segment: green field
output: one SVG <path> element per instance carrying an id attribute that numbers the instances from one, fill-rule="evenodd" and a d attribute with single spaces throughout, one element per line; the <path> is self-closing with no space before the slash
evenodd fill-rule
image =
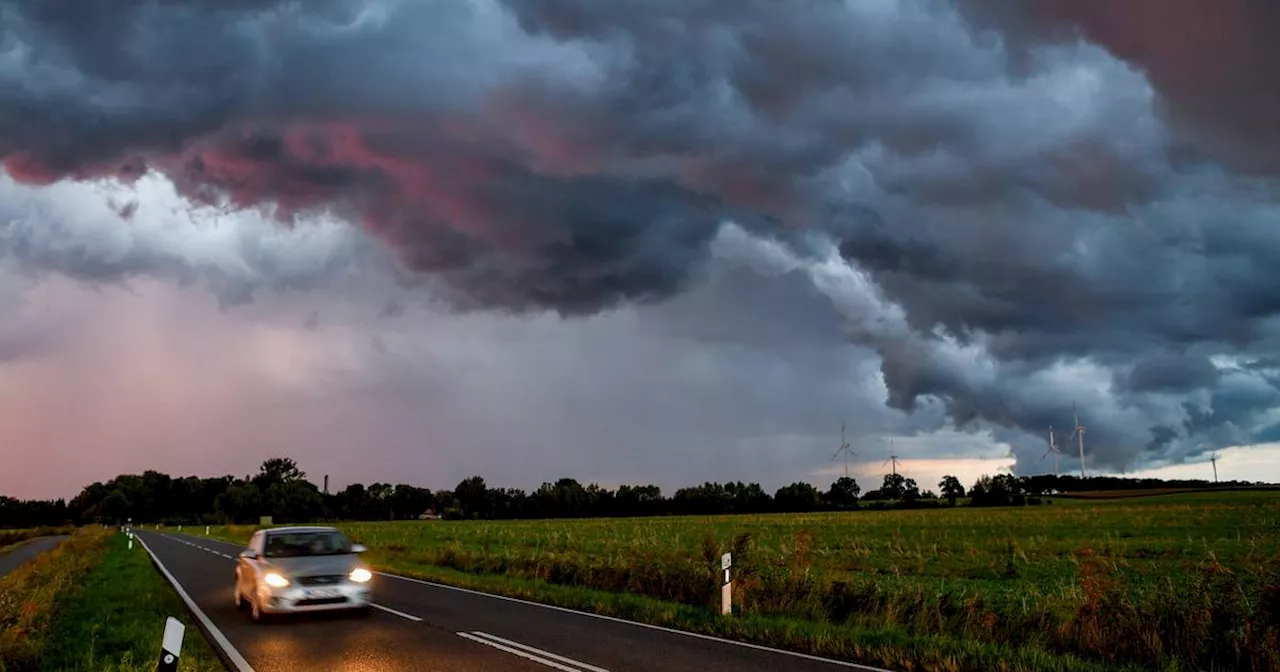
<path id="1" fill-rule="evenodd" d="M 1280 669 L 1280 492 L 1237 492 L 1172 495 L 1109 501 L 1058 500 L 1050 505 L 1017 508 L 874 511 L 821 514 L 536 521 L 441 521 L 340 524 L 354 539 L 370 545 L 369 561 L 396 572 L 908 670 Z M 719 554 L 727 550 L 735 554 L 735 615 L 731 620 L 715 617 Z M 215 528 L 215 534 L 243 543 L 254 527 Z"/>

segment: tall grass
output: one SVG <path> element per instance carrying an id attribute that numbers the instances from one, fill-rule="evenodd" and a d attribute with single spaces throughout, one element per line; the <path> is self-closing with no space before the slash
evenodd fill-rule
<path id="1" fill-rule="evenodd" d="M 96 565 L 85 575 L 76 590 L 61 597 L 48 632 L 40 665 L 41 670 L 51 672 L 153 672 L 156 668 L 166 617 L 175 616 L 187 625 L 178 669 L 182 672 L 216 672 L 224 669 L 199 629 L 192 623 L 177 595 L 152 565 L 148 556 L 141 548 L 128 549 L 124 535 L 114 534 L 107 542 L 107 551 Z"/>
<path id="2" fill-rule="evenodd" d="M 1025 509 L 862 512 L 827 514 L 492 522 L 359 523 L 342 525 L 351 536 L 371 546 L 369 561 L 401 572 L 524 580 L 532 585 L 574 587 L 610 594 L 633 594 L 711 614 L 717 594 L 719 554 L 733 552 L 737 616 L 927 639 L 937 651 L 961 651 L 934 669 L 982 670 L 984 646 L 1046 659 L 1094 661 L 1106 665 L 1137 665 L 1167 670 L 1278 670 L 1280 657 L 1280 492 L 1240 492 L 1171 496 L 1138 501 L 1074 502 Z M 224 529 L 220 533 L 243 542 L 253 527 Z M 791 645 L 822 646 L 796 639 Z"/>
<path id="3" fill-rule="evenodd" d="M 57 602 L 76 589 L 82 576 L 98 561 L 104 551 L 108 533 L 100 528 L 84 528 L 72 535 L 68 540 L 31 562 L 27 563 L 0 579 L 0 672 L 17 672 L 37 669 Z"/>

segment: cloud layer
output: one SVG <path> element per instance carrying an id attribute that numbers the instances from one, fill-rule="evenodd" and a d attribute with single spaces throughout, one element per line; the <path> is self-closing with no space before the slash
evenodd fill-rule
<path id="1" fill-rule="evenodd" d="M 52 270 L 91 282 L 154 275 L 209 284 L 226 302 L 241 302 L 264 290 L 323 291 L 394 258 L 403 284 L 427 283 L 454 308 L 581 317 L 644 306 L 653 329 L 710 344 L 744 340 L 766 349 L 821 345 L 811 373 L 869 356 L 885 398 L 864 402 L 913 421 L 893 431 L 983 430 L 1014 447 L 1021 470 L 1038 469 L 1044 429 L 1069 425 L 1074 402 L 1086 416 L 1092 466 L 1114 469 L 1193 457 L 1215 446 L 1248 442 L 1280 425 L 1277 369 L 1262 358 L 1280 348 L 1280 232 L 1275 178 L 1280 165 L 1280 54 L 1268 36 L 1280 29 L 1280 12 L 1262 0 L 1135 0 L 1116 12 L 1087 1 L 906 0 L 773 2 L 530 0 L 423 3 L 382 0 L 120 2 L 95 10 L 48 2 L 0 0 L 0 160 L 12 179 L 0 249 L 26 273 Z M 12 204 L 78 180 L 132 184 L 115 215 L 96 211 L 81 220 Z M 234 215 L 233 232 L 155 233 L 191 215 L 156 210 L 170 188 L 198 214 L 262 209 L 264 215 Z M 739 277 L 699 311 L 677 311 L 728 269 Z M 776 288 L 797 283 L 816 293 L 805 303 Z M 391 318 L 403 311 L 380 295 L 371 299 Z M 773 331 L 759 317 L 785 318 L 791 328 Z M 834 397 L 799 389 L 814 407 Z M 125 220 L 114 229 L 90 223 L 95 218 Z M 273 233 L 259 217 L 292 225 Z"/>

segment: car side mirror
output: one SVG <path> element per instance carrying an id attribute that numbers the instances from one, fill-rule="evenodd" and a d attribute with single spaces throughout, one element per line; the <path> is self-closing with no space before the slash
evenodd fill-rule
<path id="1" fill-rule="evenodd" d="M 354 553 L 363 553 L 368 549 L 364 545 L 360 544 L 353 544 L 351 547 L 351 551 Z"/>
<path id="2" fill-rule="evenodd" d="M 246 549 L 240 553 L 240 556 L 247 559 L 253 559 L 257 558 L 257 552 L 252 549 Z"/>

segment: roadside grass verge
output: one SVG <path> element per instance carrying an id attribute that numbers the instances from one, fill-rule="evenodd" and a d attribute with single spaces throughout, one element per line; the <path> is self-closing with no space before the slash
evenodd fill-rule
<path id="1" fill-rule="evenodd" d="M 1107 664 L 1046 651 L 1034 642 L 1024 645 L 985 642 L 942 635 L 914 635 L 900 628 L 867 626 L 850 623 L 835 623 L 788 617 L 738 613 L 727 619 L 705 608 L 668 602 L 633 594 L 554 584 L 541 580 L 501 575 L 479 575 L 446 568 L 420 565 L 411 562 L 390 560 L 370 563 L 385 572 L 592 613 L 804 653 L 863 663 L 900 672 L 1069 672 L 1125 672 L 1149 669 L 1143 666 Z M 382 586 L 397 580 L 383 577 Z"/>
<path id="2" fill-rule="evenodd" d="M 43 671 L 90 672 L 151 672 L 156 669 L 166 617 L 174 616 L 187 625 L 178 669 L 183 672 L 221 672 L 224 668 L 180 599 L 152 564 L 146 552 L 137 545 L 130 552 L 125 535 L 111 534 L 105 543 L 106 550 L 97 564 L 84 575 L 78 590 L 62 599 L 49 629 L 39 669 Z"/>
<path id="3" fill-rule="evenodd" d="M 25 672 L 38 669 L 56 609 L 76 588 L 81 579 L 101 557 L 106 549 L 107 532 L 98 528 L 86 528 L 78 531 L 57 547 L 0 578 L 0 672 Z"/>

